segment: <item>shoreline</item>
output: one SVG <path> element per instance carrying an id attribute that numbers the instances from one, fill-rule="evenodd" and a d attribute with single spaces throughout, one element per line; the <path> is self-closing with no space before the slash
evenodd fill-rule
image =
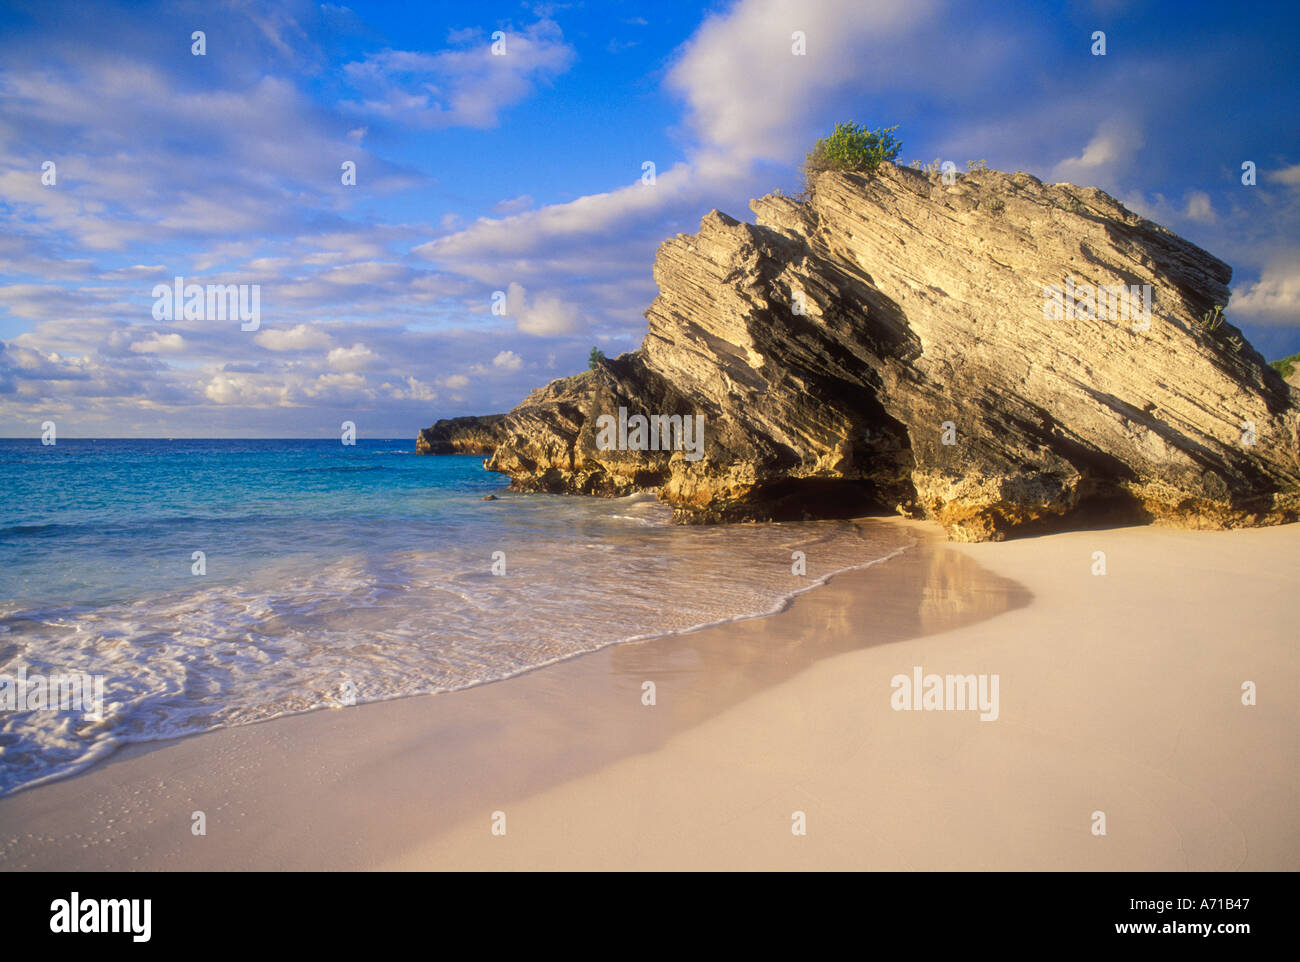
<path id="1" fill-rule="evenodd" d="M 916 534 L 918 543 L 890 561 L 841 573 L 793 598 L 782 611 L 646 641 L 620 643 L 474 688 L 297 715 L 172 740 L 128 745 L 92 769 L 0 799 L 0 869 L 847 868 L 1294 868 L 1300 865 L 1300 831 L 1292 824 L 1300 783 L 1293 766 L 1300 715 L 1280 697 L 1300 676 L 1282 575 L 1300 542 L 1300 526 L 1209 533 L 1144 527 L 1072 532 L 993 544 L 950 544 L 926 523 L 889 520 Z M 1000 719 L 984 723 L 968 712 L 892 712 L 889 678 L 913 668 L 1001 674 Z M 1258 676 L 1259 706 L 1235 705 L 1237 677 Z M 1093 550 L 1106 550 L 1111 571 L 1102 579 L 1088 573 Z M 1090 812 L 1107 810 L 1108 836 L 1090 834 Z M 1197 658 L 1179 660 L 1175 635 L 1191 640 Z M 808 835 L 791 835 L 791 814 L 806 812 Z M 492 835 L 493 812 L 506 813 L 507 835 Z M 646 680 L 656 682 L 656 705 L 641 704 Z M 192 834 L 193 813 L 202 811 L 207 835 Z M 1156 672 L 1143 696 L 1134 678 Z"/>
<path id="2" fill-rule="evenodd" d="M 766 618 L 788 609 L 799 596 L 825 586 L 832 579 L 849 572 L 863 570 L 885 563 L 916 546 L 934 533 L 909 534 L 911 540 L 871 560 L 847 565 L 814 577 L 805 576 L 806 583 L 781 594 L 764 610 L 732 615 L 682 628 L 664 627 L 661 631 L 644 632 L 598 643 L 596 647 L 564 653 L 496 677 L 477 678 L 459 685 L 434 691 L 393 693 L 354 702 L 354 707 L 410 698 L 421 698 L 445 695 L 503 682 L 574 659 L 590 655 L 613 646 L 653 642 L 758 618 Z M 339 705 L 323 704 L 242 722 L 219 724 L 206 729 L 145 737 L 126 737 L 119 741 L 94 746 L 90 752 L 65 768 L 47 773 L 19 787 L 0 794 L 0 800 L 43 786 L 79 776 L 99 766 L 112 762 L 120 753 L 133 747 L 173 742 L 210 734 L 230 728 L 246 727 L 344 707 Z M 869 517 L 850 520 L 891 526 L 897 519 L 893 516 Z"/>

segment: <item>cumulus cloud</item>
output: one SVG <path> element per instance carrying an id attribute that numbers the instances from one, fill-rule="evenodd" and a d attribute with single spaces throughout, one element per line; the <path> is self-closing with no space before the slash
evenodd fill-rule
<path id="1" fill-rule="evenodd" d="M 329 367 L 337 371 L 356 372 L 372 369 L 378 360 L 378 356 L 372 350 L 358 341 L 349 348 L 335 348 L 328 353 L 327 360 Z"/>
<path id="2" fill-rule="evenodd" d="M 1300 186 L 1300 164 L 1296 164 L 1277 171 L 1269 172 L 1268 177 L 1269 179 L 1285 185 L 1289 187 L 1296 187 Z"/>
<path id="3" fill-rule="evenodd" d="M 227 405 L 265 406 L 285 402 L 287 387 L 263 383 L 253 376 L 248 374 L 222 372 L 214 375 L 207 384 L 204 391 L 206 398 L 216 404 Z"/>
<path id="4" fill-rule="evenodd" d="M 1091 185 L 1115 179 L 1129 167 L 1144 144 L 1145 138 L 1142 125 L 1132 120 L 1123 118 L 1110 118 L 1101 122 L 1080 155 L 1063 159 L 1054 168 L 1053 175 L 1057 180 L 1087 185 Z"/>
<path id="5" fill-rule="evenodd" d="M 1213 223 L 1217 218 L 1209 194 L 1203 191 L 1190 191 L 1187 196 L 1185 215 L 1188 220 L 1203 223 Z"/>
<path id="6" fill-rule="evenodd" d="M 543 293 L 530 300 L 524 287 L 516 283 L 508 285 L 506 301 L 508 316 L 513 317 L 519 332 L 540 336 L 553 336 L 578 333 L 585 327 L 575 306 L 567 303 L 556 296 Z"/>
<path id="7" fill-rule="evenodd" d="M 131 344 L 130 350 L 137 353 L 178 353 L 184 350 L 186 346 L 183 336 L 177 333 L 156 334 L 147 340 Z"/>
<path id="8" fill-rule="evenodd" d="M 1291 326 L 1300 326 L 1300 251 L 1292 251 L 1266 265 L 1258 281 L 1245 285 L 1239 292 L 1235 292 L 1231 302 L 1232 312 L 1250 317 L 1261 323 Z"/>
<path id="9" fill-rule="evenodd" d="M 263 328 L 253 337 L 257 344 L 271 351 L 303 351 L 328 348 L 333 344 L 333 338 L 325 331 L 315 325 L 302 323 L 288 329 L 274 328 Z"/>
<path id="10" fill-rule="evenodd" d="M 404 378 L 405 389 L 391 387 L 390 396 L 396 399 L 400 399 L 431 402 L 437 399 L 437 393 L 427 384 L 412 376 Z"/>
<path id="11" fill-rule="evenodd" d="M 373 398 L 373 392 L 364 376 L 355 371 L 323 373 L 302 384 L 300 390 L 304 397 L 315 401 L 352 402 L 363 402 Z"/>
<path id="12" fill-rule="evenodd" d="M 817 101 L 848 86 L 861 87 L 885 82 L 893 69 L 900 39 L 933 17 L 937 5 L 929 0 L 827 0 L 813 5 L 800 0 L 745 0 L 724 12 L 710 16 L 687 43 L 668 76 L 668 85 L 686 100 L 691 124 L 709 151 L 724 155 L 736 164 L 759 159 L 793 160 L 807 145 L 808 121 L 818 116 Z M 794 56 L 792 34 L 801 30 L 806 40 L 807 55 Z"/>
<path id="13" fill-rule="evenodd" d="M 523 359 L 512 351 L 507 350 L 499 353 L 494 357 L 492 363 L 496 367 L 508 371 L 516 371 L 521 369 L 523 365 Z"/>

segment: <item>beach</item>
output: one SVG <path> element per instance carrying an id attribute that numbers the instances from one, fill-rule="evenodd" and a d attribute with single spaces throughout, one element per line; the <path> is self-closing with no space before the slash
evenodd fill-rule
<path id="1" fill-rule="evenodd" d="M 0 798 L 0 869 L 440 869 L 1294 870 L 1300 866 L 1298 681 L 1294 596 L 1300 525 L 1210 533 L 1139 526 L 1074 532 L 995 543 L 952 544 L 930 523 L 890 520 L 918 542 L 905 552 L 797 596 L 783 612 L 648 641 L 620 644 L 477 688 L 301 714 L 169 741 L 130 745 L 87 772 Z M 998 678 L 996 718 L 982 720 L 979 710 L 895 710 L 891 681 L 915 671 Z M 1256 685 L 1257 705 L 1242 704 L 1244 682 Z"/>

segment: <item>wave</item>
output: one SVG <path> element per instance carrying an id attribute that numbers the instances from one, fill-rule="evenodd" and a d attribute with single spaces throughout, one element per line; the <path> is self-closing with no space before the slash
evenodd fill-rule
<path id="1" fill-rule="evenodd" d="M 343 686 L 362 702 L 457 690 L 502 679 L 613 644 L 678 634 L 711 625 L 770 614 L 842 571 L 878 564 L 906 549 L 893 530 L 857 521 L 708 528 L 666 525 L 666 506 L 644 498 L 647 518 L 625 515 L 628 501 L 606 502 L 506 499 L 505 526 L 468 528 L 459 539 L 430 549 L 416 538 L 403 550 L 306 559 L 247 571 L 238 583 L 200 586 L 101 605 L 7 605 L 0 609 L 0 674 L 31 666 L 47 671 L 103 674 L 107 702 L 102 723 L 51 710 L 0 713 L 0 795 L 79 770 L 122 743 L 163 739 L 336 706 Z M 791 552 L 805 550 L 811 576 L 798 578 L 791 573 Z M 500 552 L 505 570 L 494 574 L 494 552 Z"/>

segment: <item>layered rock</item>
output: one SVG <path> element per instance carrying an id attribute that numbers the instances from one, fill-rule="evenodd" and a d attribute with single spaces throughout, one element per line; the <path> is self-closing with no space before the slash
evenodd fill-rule
<path id="1" fill-rule="evenodd" d="M 463 417 L 441 420 L 431 427 L 420 430 L 416 442 L 417 454 L 490 454 L 509 437 L 506 427 L 506 415 L 492 415 L 480 417 Z"/>
<path id="2" fill-rule="evenodd" d="M 660 293 L 646 313 L 650 328 L 640 349 L 538 390 L 508 415 L 440 422 L 421 434 L 424 447 L 491 451 L 486 467 L 508 474 L 515 489 L 609 495 L 656 488 L 682 523 L 854 515 L 874 506 L 935 519 L 957 540 L 984 540 L 1078 521 L 1095 510 L 1195 527 L 1274 523 L 1300 517 L 1297 395 L 1214 307 L 1228 303 L 1229 266 L 1130 210 L 1099 190 L 1045 184 L 1027 174 L 975 171 L 946 186 L 940 178 L 887 164 L 874 177 L 832 172 L 819 174 L 806 201 L 775 194 L 753 202 L 755 225 L 712 211 L 696 233 L 664 242 L 654 267 Z M 630 413 L 705 415 L 704 457 L 692 461 L 684 451 L 601 450 L 598 417 Z M 1080 315 L 1050 317 L 1044 290 L 1068 285 L 1151 287 L 1150 319 L 1108 316 L 1122 301 Z"/>

